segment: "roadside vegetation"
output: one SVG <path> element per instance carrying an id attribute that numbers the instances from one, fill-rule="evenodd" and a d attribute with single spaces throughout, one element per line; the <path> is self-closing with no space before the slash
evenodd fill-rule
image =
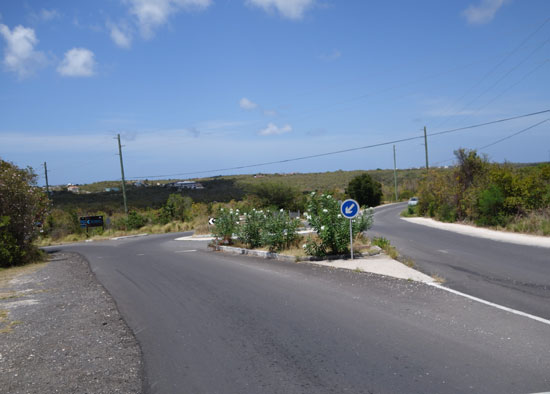
<path id="1" fill-rule="evenodd" d="M 21 169 L 9 162 L 0 160 L 0 267 L 9 267 L 33 262 L 42 258 L 40 251 L 33 243 L 39 233 L 38 225 L 43 221 L 49 207 L 49 202 L 43 190 L 36 186 L 37 175 L 30 168 Z"/>
<path id="2" fill-rule="evenodd" d="M 490 163 L 486 157 L 478 155 L 475 150 L 458 149 L 455 153 L 457 164 L 450 172 L 430 171 L 420 183 L 418 192 L 419 198 L 418 215 L 433 217 L 444 222 L 469 222 L 477 225 L 541 235 L 550 235 L 550 163 L 521 167 L 508 164 Z"/>

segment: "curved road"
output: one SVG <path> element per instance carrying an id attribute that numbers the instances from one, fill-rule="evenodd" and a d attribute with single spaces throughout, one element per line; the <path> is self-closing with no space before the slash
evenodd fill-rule
<path id="1" fill-rule="evenodd" d="M 147 393 L 221 393 L 225 394 L 290 393 L 498 393 L 530 393 L 550 390 L 550 325 L 538 322 L 469 300 L 427 285 L 369 274 L 304 264 L 289 263 L 237 256 L 207 251 L 204 242 L 174 241 L 177 235 L 168 234 L 67 246 L 56 248 L 80 252 L 89 260 L 92 270 L 114 298 L 123 316 L 135 334 L 143 350 Z"/>
<path id="2" fill-rule="evenodd" d="M 411 223 L 401 219 L 399 215 L 406 207 L 406 203 L 378 207 L 375 211 L 374 225 L 369 235 L 383 236 L 391 241 L 403 255 L 412 259 L 417 269 L 429 275 L 436 275 L 445 279 L 445 286 L 489 301 L 541 317 L 550 320 L 550 249 L 546 248 L 519 245 L 468 236 Z"/>

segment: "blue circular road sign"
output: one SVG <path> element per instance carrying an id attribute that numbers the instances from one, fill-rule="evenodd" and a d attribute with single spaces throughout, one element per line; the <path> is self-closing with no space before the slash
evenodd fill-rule
<path id="1" fill-rule="evenodd" d="M 346 199 L 342 204 L 340 208 L 343 216 L 349 219 L 351 219 L 355 217 L 359 214 L 359 203 L 356 201 L 352 199 Z"/>

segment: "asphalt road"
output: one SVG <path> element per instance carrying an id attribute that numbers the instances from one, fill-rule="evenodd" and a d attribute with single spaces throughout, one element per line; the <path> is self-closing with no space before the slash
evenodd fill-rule
<path id="1" fill-rule="evenodd" d="M 147 378 L 146 385 L 150 393 L 317 393 L 526 393 L 550 390 L 550 326 L 463 298 L 426 285 L 368 274 L 303 264 L 279 262 L 206 251 L 204 243 L 176 241 L 174 233 L 130 239 L 66 246 L 60 249 L 77 251 L 88 258 L 94 272 L 111 294 L 142 347 Z"/>
<path id="2" fill-rule="evenodd" d="M 550 248 L 524 246 L 458 234 L 408 222 L 400 219 L 399 213 L 406 208 L 406 203 L 376 208 L 373 228 L 369 231 L 370 235 L 383 236 L 391 241 L 403 255 L 412 259 L 417 269 L 429 275 L 436 275 L 445 279 L 445 286 L 502 305 L 550 320 Z"/>

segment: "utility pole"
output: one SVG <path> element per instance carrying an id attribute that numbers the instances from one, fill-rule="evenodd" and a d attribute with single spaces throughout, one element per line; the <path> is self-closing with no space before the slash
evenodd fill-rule
<path id="1" fill-rule="evenodd" d="M 425 149 L 425 153 L 426 167 L 427 172 L 429 168 L 428 156 L 428 152 L 427 135 L 426 126 L 424 126 L 424 131 Z"/>
<path id="2" fill-rule="evenodd" d="M 46 185 L 46 190 L 48 198 L 50 196 L 49 187 L 48 179 L 47 164 L 48 163 L 44 162 L 45 179 Z"/>
<path id="3" fill-rule="evenodd" d="M 120 134 L 117 134 L 118 145 L 120 162 L 122 181 L 122 188 L 123 194 L 124 206 L 125 214 L 128 214 L 127 201 L 125 185 L 125 180 L 123 162 L 122 152 L 120 138 Z"/>
<path id="4" fill-rule="evenodd" d="M 395 145 L 393 145 L 393 151 L 394 169 L 394 183 L 395 195 L 396 203 L 398 200 L 397 181 L 396 166 L 396 154 Z"/>

